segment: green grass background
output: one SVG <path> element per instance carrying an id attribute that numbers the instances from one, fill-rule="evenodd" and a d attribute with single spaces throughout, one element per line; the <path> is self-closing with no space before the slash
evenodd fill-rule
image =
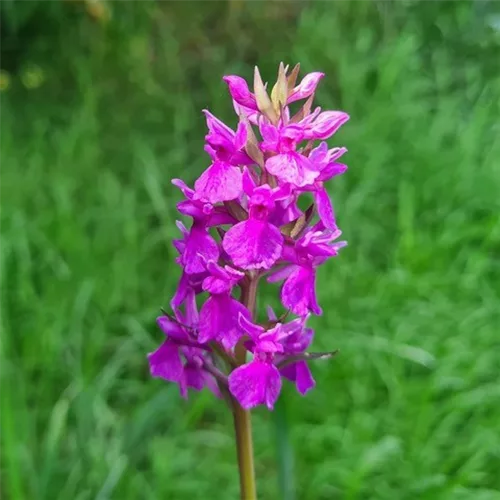
<path id="1" fill-rule="evenodd" d="M 330 184 L 339 223 L 350 246 L 321 270 L 318 293 L 326 314 L 313 320 L 316 350 L 340 348 L 339 357 L 312 367 L 319 386 L 304 399 L 288 388 L 286 395 L 296 457 L 295 476 L 298 500 L 395 499 L 500 500 L 500 104 L 498 5 L 494 2 L 112 2 L 101 4 L 74 2 L 2 2 L 2 68 L 10 82 L 1 95 L 2 307 L 1 469 L 3 498 L 17 500 L 237 499 L 238 487 L 230 412 L 209 394 L 193 394 L 188 402 L 180 401 L 176 388 L 149 377 L 145 356 L 163 339 L 153 321 L 174 291 L 180 270 L 173 264 L 177 192 L 169 183 L 176 176 L 192 182 L 209 163 L 202 149 L 206 124 L 200 110 L 207 107 L 234 126 L 235 120 L 222 75 L 234 72 L 250 78 L 257 62 L 266 80 L 273 80 L 279 60 L 328 73 L 316 97 L 320 106 L 348 111 L 352 118 L 335 139 L 335 144 L 348 146 L 348 173 Z M 270 414 L 261 408 L 254 415 L 257 483 L 262 500 L 278 498 L 274 429 Z M 264 292 L 271 303 L 277 303 L 275 287 Z"/>

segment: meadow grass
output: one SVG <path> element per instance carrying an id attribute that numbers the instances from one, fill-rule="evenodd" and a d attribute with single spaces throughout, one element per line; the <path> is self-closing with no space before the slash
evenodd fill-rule
<path id="1" fill-rule="evenodd" d="M 328 73 L 316 98 L 323 107 L 346 110 L 352 117 L 334 141 L 349 148 L 347 173 L 329 185 L 348 247 L 324 268 L 317 290 L 325 315 L 314 319 L 316 350 L 340 349 L 339 357 L 312 367 L 319 386 L 305 398 L 285 389 L 296 459 L 297 498 L 306 500 L 351 499 L 500 499 L 500 336 L 500 168 L 500 83 L 491 53 L 499 38 L 486 38 L 471 3 L 437 7 L 430 2 L 403 8 L 387 3 L 346 2 L 272 6 L 263 15 L 257 6 L 219 3 L 188 10 L 180 5 L 129 5 L 104 28 L 88 20 L 67 26 L 33 47 L 29 57 L 46 57 L 55 42 L 53 60 L 47 59 L 47 81 L 40 89 L 26 90 L 15 84 L 2 97 L 2 487 L 6 498 L 48 500 L 237 498 L 238 487 L 230 412 L 209 394 L 193 394 L 188 402 L 180 401 L 176 388 L 149 377 L 145 356 L 163 338 L 153 321 L 174 291 L 180 270 L 174 265 L 175 203 L 181 196 L 169 185 L 172 177 L 193 181 L 208 164 L 202 149 L 205 124 L 200 110 L 205 107 L 235 124 L 222 75 L 235 71 L 250 78 L 252 64 L 258 62 L 269 81 L 279 60 Z M 262 499 L 278 498 L 273 429 L 268 411 L 259 409 L 253 417 L 258 485 Z M 271 303 L 277 304 L 276 287 L 264 290 Z M 216 18 L 222 27 L 207 29 Z M 475 31 L 471 41 L 463 34 Z"/>

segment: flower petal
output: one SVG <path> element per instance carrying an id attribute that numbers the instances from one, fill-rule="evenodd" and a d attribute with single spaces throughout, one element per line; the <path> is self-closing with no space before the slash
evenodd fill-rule
<path id="1" fill-rule="evenodd" d="M 240 314 L 246 318 L 250 318 L 250 313 L 244 305 L 228 295 L 214 295 L 207 300 L 203 305 L 200 311 L 199 328 L 199 333 L 198 342 L 205 343 L 216 339 L 221 341 L 226 348 L 233 348 L 244 333 L 239 323 L 239 318 Z"/>
<path id="2" fill-rule="evenodd" d="M 180 325 L 168 317 L 166 316 L 161 316 L 156 319 L 158 325 L 163 332 L 169 337 L 181 342 L 184 340 L 188 340 L 188 335 Z"/>
<path id="3" fill-rule="evenodd" d="M 276 151 L 278 147 L 279 143 L 279 132 L 277 128 L 269 123 L 268 119 L 262 118 L 259 123 L 259 130 L 263 139 L 260 145 L 261 151 Z"/>
<path id="4" fill-rule="evenodd" d="M 324 77 L 324 73 L 318 72 L 313 72 L 304 76 L 300 84 L 295 87 L 289 95 L 287 101 L 287 105 L 298 100 L 303 99 L 308 97 L 314 93 L 320 80 Z"/>
<path id="5" fill-rule="evenodd" d="M 273 271 L 268 275 L 267 280 L 270 283 L 278 282 L 287 278 L 291 275 L 297 267 L 295 265 L 291 265 L 282 268 L 275 271 Z"/>
<path id="6" fill-rule="evenodd" d="M 237 284 L 244 276 L 244 273 L 228 266 L 221 267 L 214 261 L 207 262 L 207 270 L 212 274 L 203 280 L 203 290 L 213 294 L 220 294 L 230 292 L 233 286 Z"/>
<path id="7" fill-rule="evenodd" d="M 250 197 L 257 186 L 255 181 L 249 169 L 245 167 L 244 168 L 244 169 L 242 177 L 242 181 L 243 191 L 244 191 L 246 195 Z"/>
<path id="8" fill-rule="evenodd" d="M 233 261 L 234 265 L 246 269 L 270 269 L 276 261 L 280 258 L 283 246 L 283 237 L 277 227 L 265 221 L 251 219 L 241 222 L 232 227 L 226 234 L 223 240 L 223 247 Z"/>
<path id="9" fill-rule="evenodd" d="M 246 82 L 243 78 L 235 75 L 230 75 L 222 77 L 228 86 L 231 96 L 235 102 L 247 108 L 257 111 L 258 109 L 255 97 L 250 91 Z"/>
<path id="10" fill-rule="evenodd" d="M 272 410 L 281 390 L 281 377 L 279 371 L 273 364 L 255 360 L 237 368 L 229 375 L 229 389 L 231 393 L 237 400 L 244 409 L 249 409 L 261 404 L 265 404 L 271 410 Z"/>
<path id="11" fill-rule="evenodd" d="M 182 179 L 172 179 L 171 183 L 175 186 L 180 189 L 184 196 L 188 199 L 192 199 L 194 192 L 194 190 L 188 186 L 187 185 Z"/>
<path id="12" fill-rule="evenodd" d="M 327 192 L 324 188 L 320 188 L 315 191 L 315 196 L 316 207 L 318 211 L 318 214 L 325 227 L 332 230 L 336 229 L 335 217 L 333 207 L 329 196 Z"/>
<path id="13" fill-rule="evenodd" d="M 290 381 L 295 382 L 297 390 L 300 394 L 304 395 L 311 389 L 316 385 L 315 381 L 306 362 L 304 361 L 300 361 L 287 366 L 280 370 L 281 374 Z"/>
<path id="14" fill-rule="evenodd" d="M 202 111 L 206 115 L 207 125 L 210 133 L 206 137 L 207 142 L 214 148 L 221 147 L 228 149 L 232 148 L 235 136 L 235 132 L 229 128 L 229 127 L 207 110 L 206 109 Z"/>
<path id="15" fill-rule="evenodd" d="M 317 147 L 313 149 L 309 155 L 309 161 L 313 164 L 314 168 L 321 171 L 327 159 L 328 150 L 328 146 L 326 142 L 321 142 Z"/>
<path id="16" fill-rule="evenodd" d="M 285 353 L 294 355 L 301 354 L 311 345 L 314 334 L 313 329 L 303 327 L 308 316 L 303 316 L 283 325 L 283 329 L 288 333 L 288 336 L 282 340 L 282 343 Z"/>
<path id="17" fill-rule="evenodd" d="M 151 376 L 162 378 L 168 381 L 179 383 L 182 379 L 183 375 L 183 367 L 179 352 L 178 346 L 168 340 L 163 342 L 157 350 L 148 354 L 148 358 Z"/>
<path id="18" fill-rule="evenodd" d="M 219 251 L 217 243 L 215 241 L 204 227 L 195 223 L 192 227 L 186 241 L 186 248 L 181 258 L 181 262 L 184 267 L 186 273 L 191 274 L 201 273 L 205 271 L 205 262 L 211 260 L 218 260 L 219 256 Z"/>
<path id="19" fill-rule="evenodd" d="M 266 161 L 265 165 L 265 169 L 270 173 L 277 176 L 281 181 L 290 183 L 296 186 L 301 187 L 313 183 L 320 173 L 315 169 L 307 157 L 295 152 L 280 154 L 273 156 Z"/>
<path id="20" fill-rule="evenodd" d="M 193 389 L 197 391 L 201 391 L 204 387 L 206 382 L 206 375 L 204 371 L 201 367 L 196 364 L 190 363 L 186 363 L 184 370 L 184 374 L 187 387 Z"/>
<path id="21" fill-rule="evenodd" d="M 246 123 L 244 121 L 240 121 L 238 125 L 234 139 L 234 149 L 239 150 L 241 150 L 246 144 L 248 136 L 248 131 Z"/>
<path id="22" fill-rule="evenodd" d="M 199 178 L 195 183 L 195 192 L 194 199 L 200 200 L 214 204 L 220 202 L 233 200 L 239 197 L 242 191 L 242 174 L 240 169 L 222 161 L 215 161 Z"/>
<path id="23" fill-rule="evenodd" d="M 267 315 L 269 320 L 273 321 L 277 320 L 277 317 L 275 312 L 272 307 L 273 306 L 267 305 L 266 307 Z"/>
<path id="24" fill-rule="evenodd" d="M 330 179 L 335 176 L 343 174 L 347 169 L 347 165 L 334 162 L 332 162 L 327 165 L 323 169 L 318 177 L 318 180 L 325 181 Z"/>
<path id="25" fill-rule="evenodd" d="M 232 102 L 235 112 L 240 118 L 243 114 L 251 124 L 256 125 L 258 124 L 260 114 L 259 111 L 239 104 L 233 99 Z"/>
<path id="26" fill-rule="evenodd" d="M 318 315 L 322 314 L 322 310 L 317 303 L 315 292 L 315 273 L 314 269 L 307 267 L 298 267 L 288 278 L 285 282 L 282 289 L 281 296 L 283 305 L 294 313 L 300 316 L 306 315 L 310 311 Z"/>
<path id="27" fill-rule="evenodd" d="M 249 334 L 251 338 L 255 341 L 257 341 L 260 335 L 265 331 L 263 327 L 259 325 L 254 324 L 250 319 L 251 318 L 242 315 L 238 317 L 239 324 L 244 331 Z"/>
<path id="28" fill-rule="evenodd" d="M 204 271 L 203 273 L 195 274 L 188 274 L 184 271 L 182 274 L 175 293 L 170 303 L 172 309 L 176 314 L 179 310 L 181 305 L 186 302 L 186 307 L 187 309 L 189 300 L 192 300 L 191 296 L 201 292 L 202 290 L 201 285 L 203 280 L 208 274 Z M 195 315 L 191 317 L 195 320 L 196 314 L 193 312 Z"/>
<path id="29" fill-rule="evenodd" d="M 312 123 L 307 125 L 304 129 L 304 138 L 310 140 L 325 140 L 332 136 L 344 123 L 349 120 L 349 115 L 346 113 L 338 111 L 327 111 L 319 114 L 317 118 Z"/>

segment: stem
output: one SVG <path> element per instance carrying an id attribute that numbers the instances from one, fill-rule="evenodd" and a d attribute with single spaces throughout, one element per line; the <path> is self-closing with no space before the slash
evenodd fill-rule
<path id="1" fill-rule="evenodd" d="M 260 276 L 253 274 L 249 278 L 246 284 L 242 286 L 241 293 L 240 301 L 248 308 L 253 318 L 255 314 L 257 289 L 259 281 Z"/>
<path id="2" fill-rule="evenodd" d="M 250 411 L 244 410 L 233 397 L 233 413 L 236 441 L 240 481 L 240 496 L 241 500 L 257 500 L 256 489 L 253 454 L 253 447 Z M 241 296 L 240 300 L 249 310 L 253 318 L 255 314 L 256 295 L 259 276 L 251 276 L 246 284 L 241 286 Z M 243 341 L 240 341 L 235 348 L 235 355 L 237 363 L 240 365 L 246 363 L 246 350 Z"/>
<path id="3" fill-rule="evenodd" d="M 255 478 L 253 456 L 253 447 L 251 423 L 251 416 L 250 412 L 245 410 L 233 398 L 234 423 L 236 438 L 238 462 L 239 467 L 240 485 L 240 496 L 241 500 L 257 500 Z"/>

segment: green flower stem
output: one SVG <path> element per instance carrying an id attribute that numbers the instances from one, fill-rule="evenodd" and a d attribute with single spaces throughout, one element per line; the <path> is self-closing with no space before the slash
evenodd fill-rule
<path id="1" fill-rule="evenodd" d="M 253 447 L 251 423 L 251 416 L 250 412 L 245 410 L 233 399 L 233 411 L 237 450 L 240 480 L 240 494 L 241 500 L 257 500 L 253 453 Z"/>
<path id="2" fill-rule="evenodd" d="M 253 444 L 251 422 L 251 413 L 243 409 L 236 400 L 232 398 L 233 413 L 240 480 L 240 494 L 241 500 L 256 500 L 257 498 L 254 467 Z M 259 276 L 251 275 L 246 283 L 241 286 L 241 296 L 240 301 L 248 308 L 253 318 L 255 314 L 257 288 Z M 235 355 L 238 366 L 246 363 L 246 350 L 244 344 L 244 339 L 242 338 L 235 348 Z"/>

